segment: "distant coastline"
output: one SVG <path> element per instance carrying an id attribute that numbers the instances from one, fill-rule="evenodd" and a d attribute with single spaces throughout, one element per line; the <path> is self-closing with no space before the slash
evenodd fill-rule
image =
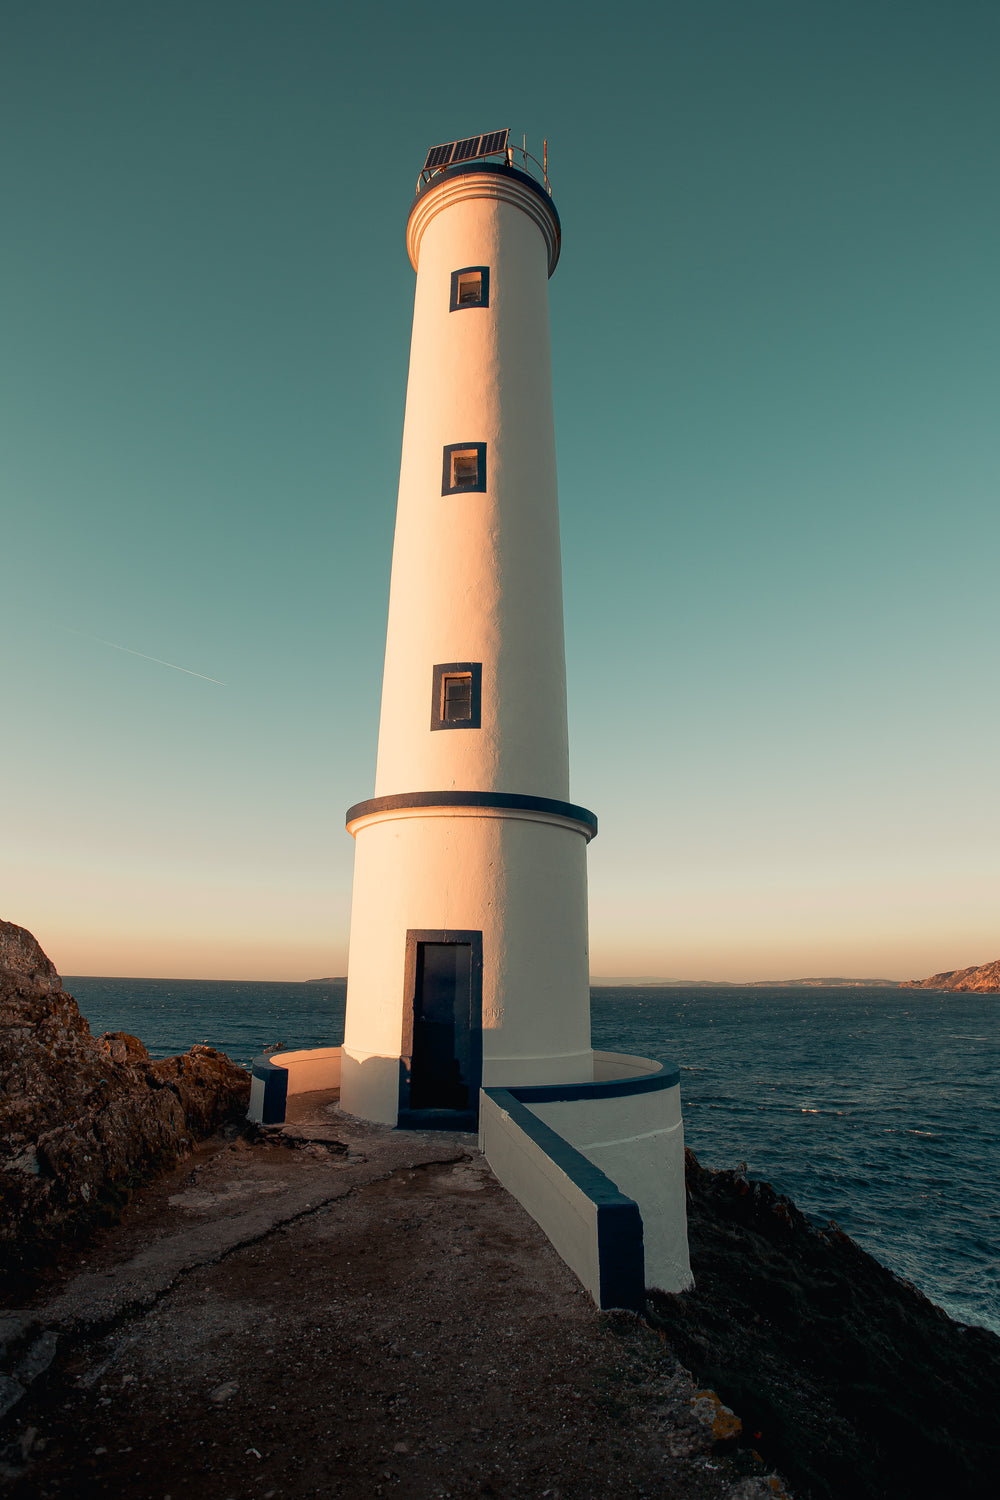
<path id="1" fill-rule="evenodd" d="M 682 979 L 640 976 L 602 977 L 592 976 L 590 982 L 592 988 L 639 988 L 643 987 L 714 988 L 796 988 L 807 987 L 900 988 L 900 980 L 885 978 L 817 977 L 789 979 L 738 980 L 718 981 L 699 979 Z"/>
<path id="2" fill-rule="evenodd" d="M 946 988 L 927 981 L 902 981 L 886 978 L 816 977 L 788 979 L 728 980 L 686 979 L 643 975 L 639 976 L 591 976 L 590 983 L 591 988 L 783 988 L 816 987 L 892 988 L 905 987 Z M 217 983 L 330 985 L 348 983 L 348 976 L 330 976 L 296 981 L 292 980 L 224 979 L 206 980 L 193 976 L 88 975 L 77 974 L 63 976 L 67 986 L 77 981 L 107 980 L 119 983 L 131 980 L 137 983 L 150 983 L 208 984 Z M 962 975 L 974 971 L 957 971 Z"/>
<path id="3" fill-rule="evenodd" d="M 685 989 L 782 988 L 917 988 L 945 992 L 1000 993 L 1000 959 L 977 967 L 938 973 L 922 980 L 912 979 L 904 981 L 883 977 L 817 976 L 788 979 L 714 980 L 641 975 L 637 976 L 590 976 L 591 988 L 681 988 Z M 305 986 L 346 985 L 347 975 L 314 978 L 298 981 L 235 980 L 219 981 L 265 984 L 300 983 Z M 71 985 L 76 979 L 133 978 L 138 982 L 149 980 L 151 976 L 66 975 L 66 982 Z M 162 976 L 178 983 L 211 983 L 189 976 Z"/>
<path id="4" fill-rule="evenodd" d="M 137 975 L 67 974 L 62 976 L 67 986 L 79 980 L 90 981 L 107 981 L 118 983 L 131 981 L 141 983 L 211 984 L 215 983 L 228 984 L 276 985 L 297 984 L 310 985 L 333 984 L 347 984 L 347 976 L 300 980 L 240 978 L 219 978 L 205 979 L 195 975 Z"/>

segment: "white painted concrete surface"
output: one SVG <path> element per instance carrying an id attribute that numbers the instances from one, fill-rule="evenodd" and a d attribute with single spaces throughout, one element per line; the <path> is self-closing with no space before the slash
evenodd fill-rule
<path id="1" fill-rule="evenodd" d="M 341 1080 L 341 1047 L 296 1050 L 271 1054 L 266 1061 L 285 1072 L 286 1076 L 285 1098 L 320 1090 L 339 1089 Z M 252 1074 L 247 1119 L 261 1123 L 265 1118 L 267 1084 L 264 1079 Z M 273 1112 L 273 1096 L 270 1107 Z"/>
<path id="2" fill-rule="evenodd" d="M 265 1090 L 265 1083 L 263 1079 L 252 1075 L 247 1119 L 257 1123 L 262 1123 L 264 1112 Z"/>
<path id="3" fill-rule="evenodd" d="M 415 216 L 441 198 L 449 205 L 429 219 L 420 238 L 389 609 L 375 796 L 439 788 L 492 789 L 569 800 L 562 592 L 551 375 L 546 244 L 535 218 L 538 196 L 514 181 L 516 202 L 489 197 L 495 178 L 475 173 L 427 193 Z M 467 659 L 483 663 L 483 729 L 429 732 L 431 666 Z M 486 442 L 487 492 L 441 495 L 443 446 L 460 442 Z M 490 307 L 449 311 L 452 272 L 470 264 L 490 267 Z"/>
<path id="4" fill-rule="evenodd" d="M 616 1097 L 538 1103 L 526 1101 L 527 1108 L 604 1172 L 623 1194 L 635 1200 L 642 1214 L 647 1286 L 674 1293 L 693 1285 L 687 1241 L 683 1129 L 679 1086 Z"/>
<path id="5" fill-rule="evenodd" d="M 287 1097 L 307 1092 L 340 1088 L 341 1074 L 341 1047 L 296 1050 L 271 1054 L 269 1061 L 287 1070 L 288 1074 Z"/>
<path id="6" fill-rule="evenodd" d="M 437 183 L 419 199 L 409 217 L 408 244 L 417 278 L 390 594 L 375 796 L 458 791 L 511 794 L 569 802 L 569 780 L 562 600 L 547 284 L 557 245 L 557 221 L 546 199 L 513 177 L 473 171 Z M 591 1077 L 585 833 L 572 819 L 499 809 L 459 809 L 443 807 L 374 812 L 351 823 L 356 849 L 342 1089 L 342 1107 L 365 1118 L 395 1123 L 404 1018 L 404 966 L 407 929 L 482 931 L 484 1083 L 584 1080 Z M 482 664 L 481 728 L 431 729 L 433 668 L 453 661 Z M 443 449 L 455 443 L 486 443 L 486 491 L 442 494 Z M 452 272 L 471 266 L 489 267 L 489 306 L 450 310 Z"/>
<path id="7" fill-rule="evenodd" d="M 589 1015 L 589 968 L 586 921 L 586 841 L 579 831 L 540 820 L 507 816 L 443 816 L 391 818 L 374 822 L 357 841 L 345 1042 L 344 1107 L 355 1113 L 346 1061 L 400 1056 L 406 931 L 410 929 L 478 930 L 483 932 L 483 1034 L 484 1084 L 589 1081 L 593 1076 Z"/>
<path id="8" fill-rule="evenodd" d="M 496 1177 L 543 1229 L 555 1249 L 600 1307 L 600 1273 L 596 1205 L 549 1156 L 511 1119 L 510 1115 L 484 1093 L 480 1102 L 479 1145 Z"/>
<path id="9" fill-rule="evenodd" d="M 609 1095 L 598 1089 L 579 1098 L 539 1101 L 520 1094 L 518 1107 L 547 1127 L 608 1179 L 621 1194 L 635 1203 L 641 1216 L 646 1287 L 677 1293 L 693 1285 L 687 1241 L 683 1132 L 679 1084 L 670 1084 L 660 1062 L 620 1053 L 594 1053 L 594 1082 L 619 1081 L 623 1090 Z M 582 1205 L 580 1189 L 513 1117 L 483 1094 L 480 1113 L 480 1147 L 501 1182 L 541 1225 L 557 1250 L 593 1294 L 598 1266 L 597 1218 Z M 643 1081 L 653 1082 L 660 1076 L 667 1086 L 642 1088 Z"/>
<path id="10" fill-rule="evenodd" d="M 598 1083 L 655 1074 L 663 1065 L 656 1060 L 632 1055 L 600 1050 L 594 1050 L 594 1081 Z"/>

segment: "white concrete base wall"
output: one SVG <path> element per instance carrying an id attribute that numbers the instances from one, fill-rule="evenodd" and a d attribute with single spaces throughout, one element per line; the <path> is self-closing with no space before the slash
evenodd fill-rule
<path id="1" fill-rule="evenodd" d="M 597 1228 L 597 1205 L 544 1150 L 513 1121 L 509 1113 L 483 1093 L 480 1099 L 479 1145 L 496 1177 L 542 1228 L 556 1250 L 600 1307 L 600 1271 Z"/>
<path id="2" fill-rule="evenodd" d="M 559 1055 L 546 1055 L 538 1057 L 484 1057 L 482 1082 L 484 1087 L 506 1087 L 540 1085 L 555 1082 L 575 1083 L 584 1078 L 593 1067 L 593 1054 L 589 1047 L 578 1052 Z"/>
<path id="3" fill-rule="evenodd" d="M 341 1081 L 341 1047 L 332 1047 L 273 1053 L 269 1056 L 271 1063 L 285 1068 L 288 1073 L 287 1096 L 320 1090 L 339 1089 Z"/>
<path id="4" fill-rule="evenodd" d="M 388 1096 L 398 1081 L 405 1010 L 414 998 L 404 993 L 407 930 L 482 931 L 483 970 L 482 1007 L 484 1081 L 490 1085 L 592 1081 L 590 1034 L 585 837 L 574 828 L 514 813 L 476 809 L 380 815 L 357 830 L 341 1106 L 360 1117 L 394 1123 L 397 1116 Z"/>
<path id="5" fill-rule="evenodd" d="M 637 1202 L 642 1218 L 647 1287 L 679 1293 L 693 1285 L 687 1242 L 683 1128 L 679 1085 L 671 1088 L 616 1097 L 537 1103 L 526 1101 L 526 1107 L 597 1167 L 627 1196 Z"/>
<path id="6" fill-rule="evenodd" d="M 296 1095 L 322 1090 L 326 1091 L 339 1089 L 341 1081 L 341 1047 L 308 1049 L 273 1054 L 253 1060 L 251 1087 L 247 1118 L 257 1123 L 280 1123 L 284 1118 L 287 1099 Z"/>
<path id="7" fill-rule="evenodd" d="M 605 1051 L 594 1051 L 594 1079 L 596 1083 L 646 1076 L 656 1073 L 662 1066 L 657 1060 L 645 1058 L 634 1055 Z"/>
<path id="8" fill-rule="evenodd" d="M 400 1058 L 353 1053 L 346 1045 L 342 1050 L 341 1089 L 340 1104 L 342 1109 L 363 1119 L 390 1125 L 397 1124 L 399 1100 Z"/>
<path id="9" fill-rule="evenodd" d="M 644 1288 L 678 1292 L 693 1286 L 687 1243 L 683 1132 L 677 1071 L 653 1060 L 599 1051 L 595 1056 L 593 1086 L 544 1089 L 546 1094 L 565 1092 L 570 1098 L 533 1097 L 531 1088 L 515 1088 L 481 1098 L 480 1145 L 497 1176 L 543 1228 L 553 1244 L 601 1306 L 607 1306 L 609 1288 L 626 1289 L 625 1305 L 637 1305 L 628 1290 L 638 1278 Z M 623 1203 L 641 1216 L 638 1252 Z"/>
<path id="10" fill-rule="evenodd" d="M 265 1081 L 261 1078 L 252 1075 L 247 1119 L 258 1124 L 263 1122 L 264 1117 L 265 1089 Z"/>

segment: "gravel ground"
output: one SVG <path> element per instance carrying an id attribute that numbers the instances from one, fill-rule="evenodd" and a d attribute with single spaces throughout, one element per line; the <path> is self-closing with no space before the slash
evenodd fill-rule
<path id="1" fill-rule="evenodd" d="M 58 1337 L 55 1360 L 34 1379 L 0 1431 L 0 1468 L 13 1500 L 113 1495 L 161 1500 L 283 1500 L 287 1497 L 539 1497 L 548 1500 L 647 1495 L 672 1500 L 745 1500 L 788 1493 L 741 1441 L 738 1420 L 680 1366 L 661 1334 L 630 1314 L 601 1315 L 522 1207 L 501 1188 L 467 1134 L 394 1132 L 352 1121 L 315 1095 L 283 1131 L 214 1140 L 137 1198 L 117 1227 L 101 1232 L 37 1292 L 30 1313 L 37 1326 L 21 1343 L 22 1370 Z"/>

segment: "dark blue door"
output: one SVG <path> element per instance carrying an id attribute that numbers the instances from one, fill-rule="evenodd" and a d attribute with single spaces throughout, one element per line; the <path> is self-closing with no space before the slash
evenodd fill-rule
<path id="1" fill-rule="evenodd" d="M 478 1093 L 479 1079 L 474 1076 L 473 1037 L 473 982 L 472 945 L 467 943 L 418 942 L 417 951 L 410 1108 L 468 1110 Z"/>

